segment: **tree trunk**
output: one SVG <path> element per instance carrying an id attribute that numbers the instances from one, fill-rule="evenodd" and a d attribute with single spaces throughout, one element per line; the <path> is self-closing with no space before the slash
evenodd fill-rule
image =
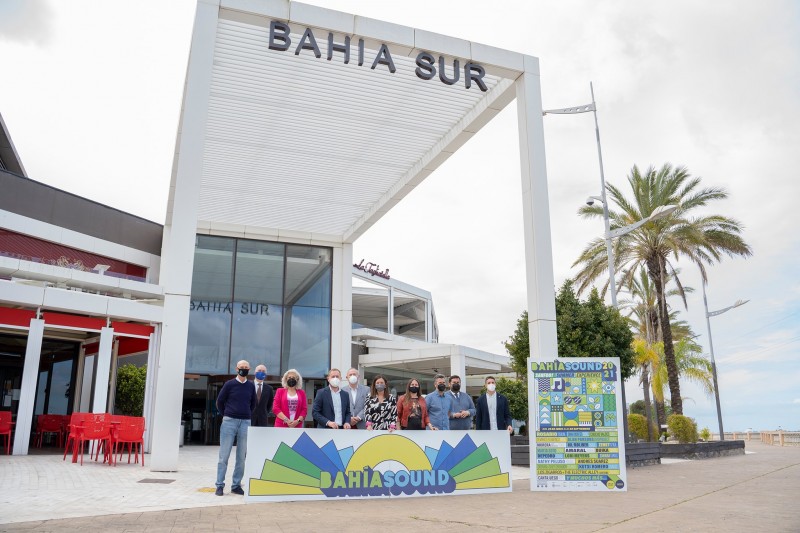
<path id="1" fill-rule="evenodd" d="M 661 426 L 666 424 L 666 413 L 664 403 L 656 400 L 655 402 L 657 423 L 658 424 L 659 436 L 661 431 Z"/>
<path id="2" fill-rule="evenodd" d="M 645 405 L 648 434 L 648 442 L 653 442 L 654 440 L 652 433 L 652 417 L 650 395 L 649 375 L 649 370 L 647 365 L 644 365 L 642 372 L 642 382 L 644 394 L 644 401 Z"/>
<path id="3" fill-rule="evenodd" d="M 665 294 L 664 280 L 666 279 L 665 272 L 665 261 L 660 255 L 647 260 L 648 274 L 653 282 L 656 290 L 658 313 L 664 345 L 665 363 L 667 368 L 668 382 L 670 393 L 672 410 L 674 414 L 683 414 L 678 372 L 672 340 L 671 326 L 669 320 L 669 316 Z"/>

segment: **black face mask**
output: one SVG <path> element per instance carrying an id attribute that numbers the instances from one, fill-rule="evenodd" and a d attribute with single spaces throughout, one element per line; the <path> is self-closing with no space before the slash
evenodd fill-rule
<path id="1" fill-rule="evenodd" d="M 294 387 L 297 385 L 297 381 L 294 377 L 287 379 L 287 385 L 290 387 Z"/>
<path id="2" fill-rule="evenodd" d="M 451 386 L 451 390 L 454 392 L 459 392 L 460 390 L 460 383 L 453 383 Z"/>
<path id="3" fill-rule="evenodd" d="M 238 370 L 238 375 L 242 377 L 246 377 L 248 374 L 249 373 L 249 369 L 243 368 L 239 369 Z"/>
<path id="4" fill-rule="evenodd" d="M 419 393 L 419 387 L 415 386 L 409 387 L 409 392 L 414 394 Z"/>
<path id="5" fill-rule="evenodd" d="M 446 387 L 444 383 L 441 383 L 437 385 L 437 387 L 438 391 L 443 392 L 446 390 Z"/>

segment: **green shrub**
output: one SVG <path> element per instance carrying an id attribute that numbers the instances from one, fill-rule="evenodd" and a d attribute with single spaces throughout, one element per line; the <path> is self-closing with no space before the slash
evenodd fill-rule
<path id="1" fill-rule="evenodd" d="M 646 440 L 648 439 L 647 422 L 644 415 L 635 413 L 630 413 L 628 416 L 628 427 L 630 434 L 637 439 Z"/>
<path id="2" fill-rule="evenodd" d="M 711 437 L 711 433 L 709 429 L 710 428 L 704 427 L 700 432 L 699 434 L 700 438 L 704 441 L 709 441 Z"/>
<path id="3" fill-rule="evenodd" d="M 127 364 L 118 368 L 117 377 L 116 398 L 115 396 L 116 412 L 129 416 L 142 416 L 144 399 L 146 376 L 147 369 L 146 366 L 138 367 L 132 364 Z"/>
<path id="4" fill-rule="evenodd" d="M 667 422 L 670 434 L 681 443 L 695 443 L 698 439 L 697 425 L 691 418 L 681 415 L 673 414 L 668 417 Z"/>

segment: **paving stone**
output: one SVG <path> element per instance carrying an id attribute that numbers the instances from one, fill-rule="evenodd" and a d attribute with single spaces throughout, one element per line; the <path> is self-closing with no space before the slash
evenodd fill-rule
<path id="1" fill-rule="evenodd" d="M 513 493 L 386 499 L 244 504 L 241 497 L 227 494 L 222 498 L 197 489 L 213 486 L 218 447 L 186 447 L 181 449 L 179 472 L 165 475 L 134 464 L 119 463 L 116 468 L 86 460 L 83 467 L 61 459 L 60 455 L 43 455 L 0 457 L 0 478 L 7 489 L 0 496 L 0 531 L 174 531 L 290 531 L 294 533 L 332 529 L 347 530 L 347 517 L 391 517 L 392 528 L 445 531 L 462 531 L 468 528 L 515 532 L 611 529 L 615 531 L 762 531 L 768 523 L 770 531 L 798 531 L 800 508 L 796 502 L 800 489 L 800 448 L 769 447 L 758 443 L 747 443 L 747 455 L 700 460 L 673 462 L 628 470 L 629 492 L 530 493 L 527 467 L 512 468 Z M 139 483 L 142 478 L 175 478 L 171 484 Z M 575 512 L 577 498 L 583 511 Z M 354 523 L 363 528 L 363 519 Z"/>

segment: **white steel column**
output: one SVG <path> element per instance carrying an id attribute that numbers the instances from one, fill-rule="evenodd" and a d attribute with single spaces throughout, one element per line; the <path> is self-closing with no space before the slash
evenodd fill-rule
<path id="1" fill-rule="evenodd" d="M 31 319 L 27 340 L 21 388 L 15 430 L 13 455 L 27 455 L 28 452 L 37 387 L 44 329 L 44 320 L 38 319 Z"/>
<path id="2" fill-rule="evenodd" d="M 219 10 L 219 0 L 198 0 L 185 87 L 184 101 L 179 128 L 164 237 L 160 277 L 165 291 L 163 322 L 154 390 L 154 407 L 151 425 L 151 471 L 176 471 L 178 464 L 179 438 L 185 369 L 191 287 L 202 163 L 205 140 L 216 30 Z"/>
<path id="3" fill-rule="evenodd" d="M 557 349 L 554 280 L 552 258 L 548 190 L 546 170 L 540 82 L 538 59 L 526 55 L 524 73 L 516 82 L 520 147 L 526 269 L 527 293 L 531 358 L 539 360 L 552 359 L 558 356 Z"/>
<path id="4" fill-rule="evenodd" d="M 158 350 L 160 338 L 161 325 L 156 325 L 154 331 L 150 336 L 148 351 L 147 368 L 143 412 L 145 420 L 144 444 L 145 450 L 148 454 L 151 450 L 151 442 L 150 438 L 152 434 L 151 428 L 152 418 L 155 402 L 155 384 L 158 366 Z"/>
<path id="5" fill-rule="evenodd" d="M 352 244 L 344 243 L 341 248 L 337 247 L 333 249 L 332 280 L 333 284 L 332 289 L 331 350 L 331 368 L 338 368 L 345 372 L 351 367 L 352 350 L 351 346 L 352 336 L 352 270 L 353 259 Z"/>
<path id="6" fill-rule="evenodd" d="M 450 375 L 458 375 L 464 385 L 464 389 L 466 392 L 466 385 L 467 381 L 466 372 L 466 356 L 460 352 L 456 354 L 451 354 L 450 359 Z"/>
<path id="7" fill-rule="evenodd" d="M 113 332 L 113 328 L 105 327 L 101 330 L 96 370 L 94 394 L 92 413 L 105 413 L 107 410 L 107 406 L 109 387 L 109 383 L 114 337 Z"/>
<path id="8" fill-rule="evenodd" d="M 388 289 L 388 298 L 387 305 L 388 309 L 387 326 L 387 331 L 390 335 L 394 335 L 394 291 L 393 287 L 389 286 Z"/>

